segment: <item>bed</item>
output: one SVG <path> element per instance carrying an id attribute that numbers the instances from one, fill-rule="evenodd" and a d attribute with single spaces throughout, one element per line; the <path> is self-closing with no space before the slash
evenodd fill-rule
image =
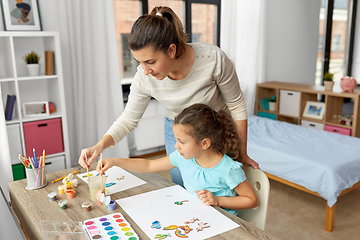
<path id="1" fill-rule="evenodd" d="M 325 230 L 329 232 L 333 230 L 335 214 L 335 205 L 339 197 L 360 186 L 360 138 L 351 137 L 325 131 L 304 127 L 297 125 L 255 116 L 248 114 L 248 155 L 260 164 L 260 168 L 267 174 L 269 178 L 323 198 L 327 201 L 325 221 Z"/>

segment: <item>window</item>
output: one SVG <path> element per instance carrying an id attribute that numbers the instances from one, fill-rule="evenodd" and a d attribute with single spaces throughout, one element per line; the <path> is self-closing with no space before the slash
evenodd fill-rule
<path id="1" fill-rule="evenodd" d="M 209 43 L 217 46 L 217 21 L 216 16 L 217 18 L 216 10 L 217 12 L 217 6 L 213 4 L 201 4 L 191 3 L 191 27 L 192 35 L 191 33 L 192 42 L 200 42 L 198 41 Z"/>
<path id="2" fill-rule="evenodd" d="M 134 22 L 142 13 L 142 4 L 140 1 L 128 0 L 113 0 L 114 8 L 115 24 L 117 36 L 118 52 L 120 72 L 123 81 L 127 81 L 127 77 L 131 79 L 136 70 L 137 65 L 127 45 L 127 40 L 132 26 Z"/>
<path id="3" fill-rule="evenodd" d="M 221 4 L 221 0 L 186 0 L 186 31 L 191 34 L 190 37 L 190 42 L 195 42 L 199 41 L 204 42 L 220 46 L 220 20 Z"/>
<path id="4" fill-rule="evenodd" d="M 336 82 L 346 75 L 351 75 L 351 67 L 352 61 L 354 32 L 355 22 L 356 0 L 321 0 L 320 19 L 319 24 L 319 43 L 315 84 L 318 85 L 322 85 L 322 75 L 328 71 L 334 74 L 333 80 Z"/>
<path id="5" fill-rule="evenodd" d="M 342 47 L 344 46 L 340 46 L 340 39 L 341 35 L 334 35 L 332 39 L 332 45 L 331 50 L 334 51 L 343 51 L 346 50 Z"/>
<path id="6" fill-rule="evenodd" d="M 122 48 L 122 62 L 123 70 L 123 78 L 132 78 L 135 73 L 136 73 L 136 69 L 138 65 L 131 52 L 127 45 L 129 36 L 129 34 L 121 34 L 121 42 L 120 44 Z"/>

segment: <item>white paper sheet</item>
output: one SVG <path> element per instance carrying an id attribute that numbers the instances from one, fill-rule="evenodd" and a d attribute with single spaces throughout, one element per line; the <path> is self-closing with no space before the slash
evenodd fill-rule
<path id="1" fill-rule="evenodd" d="M 107 179 L 106 183 L 115 183 L 114 185 L 107 187 L 106 186 L 107 191 L 106 194 L 109 195 L 128 189 L 144 184 L 146 184 L 146 182 L 121 168 L 116 166 L 113 166 L 105 172 Z M 82 173 L 84 174 L 78 174 L 77 176 L 81 179 L 87 183 L 88 183 L 87 173 Z M 96 170 L 88 172 L 94 176 L 98 174 Z M 122 177 L 120 176 L 124 176 L 122 180 L 117 180 L 117 178 Z"/>
<path id="2" fill-rule="evenodd" d="M 154 191 L 122 199 L 115 200 L 129 215 L 135 222 L 147 235 L 150 239 L 154 239 L 157 234 L 165 234 L 169 233 L 173 238 L 175 235 L 175 230 L 163 230 L 163 228 L 172 225 L 185 226 L 185 221 L 189 221 L 193 218 L 197 218 L 200 220 L 188 224 L 193 230 L 186 234 L 189 237 L 186 239 L 196 239 L 196 240 L 208 238 L 240 226 L 212 207 L 206 205 L 200 200 L 186 191 L 186 190 L 178 185 Z M 196 230 L 199 222 L 205 222 L 211 227 L 205 228 L 201 231 Z M 152 228 L 152 223 L 159 220 L 161 227 L 160 229 Z M 174 204 L 176 201 L 189 200 L 181 205 Z M 180 231 L 182 235 L 185 232 Z"/>

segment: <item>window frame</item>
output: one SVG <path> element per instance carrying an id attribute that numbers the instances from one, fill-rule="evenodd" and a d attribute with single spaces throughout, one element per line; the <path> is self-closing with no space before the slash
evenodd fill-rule
<path id="1" fill-rule="evenodd" d="M 332 19 L 334 8 L 334 4 L 335 0 L 326 0 L 325 5 L 325 13 L 326 11 L 325 20 L 324 41 L 322 65 L 322 70 L 321 85 L 324 85 L 323 80 L 323 75 L 329 71 L 330 59 L 331 48 L 332 32 L 332 27 L 333 19 Z M 346 63 L 345 64 L 345 76 L 351 76 L 352 68 L 353 56 L 355 37 L 355 31 L 357 8 L 357 0 L 351 0 L 349 10 L 349 18 L 348 23 L 349 29 L 347 39 L 347 48 L 345 51 L 346 56 L 345 59 Z"/>
<path id="2" fill-rule="evenodd" d="M 188 34 L 189 32 L 189 42 L 192 42 L 192 29 L 191 8 L 191 4 L 197 4 L 195 3 L 206 4 L 211 4 L 216 5 L 217 9 L 217 14 L 216 25 L 217 23 L 216 32 L 216 44 L 219 48 L 220 46 L 220 33 L 221 5 L 221 0 L 184 0 L 185 2 L 185 29 Z"/>

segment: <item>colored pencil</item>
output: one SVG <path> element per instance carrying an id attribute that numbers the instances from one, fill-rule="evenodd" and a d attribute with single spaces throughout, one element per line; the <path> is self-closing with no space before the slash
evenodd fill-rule
<path id="1" fill-rule="evenodd" d="M 23 164 L 25 168 L 29 168 L 28 167 L 27 163 L 23 160 L 20 154 L 18 156 L 19 161 Z"/>
<path id="2" fill-rule="evenodd" d="M 34 163 L 33 162 L 32 157 L 29 157 L 28 160 L 33 170 L 34 169 L 35 169 Z"/>
<path id="3" fill-rule="evenodd" d="M 42 170 L 42 186 L 44 183 L 44 173 L 45 159 L 45 150 L 43 150 L 42 166 L 43 167 Z"/>
<path id="4" fill-rule="evenodd" d="M 37 188 L 39 185 L 39 180 L 41 173 L 40 164 L 41 166 L 41 156 L 40 158 L 38 167 L 38 171 L 36 183 Z"/>
<path id="5" fill-rule="evenodd" d="M 38 166 L 37 161 L 35 150 L 33 147 L 34 162 L 34 165 L 37 166 Z"/>
<path id="6" fill-rule="evenodd" d="M 29 157 L 31 160 L 33 168 L 37 168 L 37 165 L 36 165 L 33 157 Z"/>
<path id="7" fill-rule="evenodd" d="M 63 179 L 69 175 L 66 175 L 64 176 L 52 181 L 52 183 L 58 182 L 59 181 Z M 71 174 L 75 174 L 79 172 L 80 171 L 76 171 Z"/>
<path id="8" fill-rule="evenodd" d="M 30 169 L 31 167 L 30 161 L 26 158 L 24 158 L 24 160 L 27 164 Z"/>

